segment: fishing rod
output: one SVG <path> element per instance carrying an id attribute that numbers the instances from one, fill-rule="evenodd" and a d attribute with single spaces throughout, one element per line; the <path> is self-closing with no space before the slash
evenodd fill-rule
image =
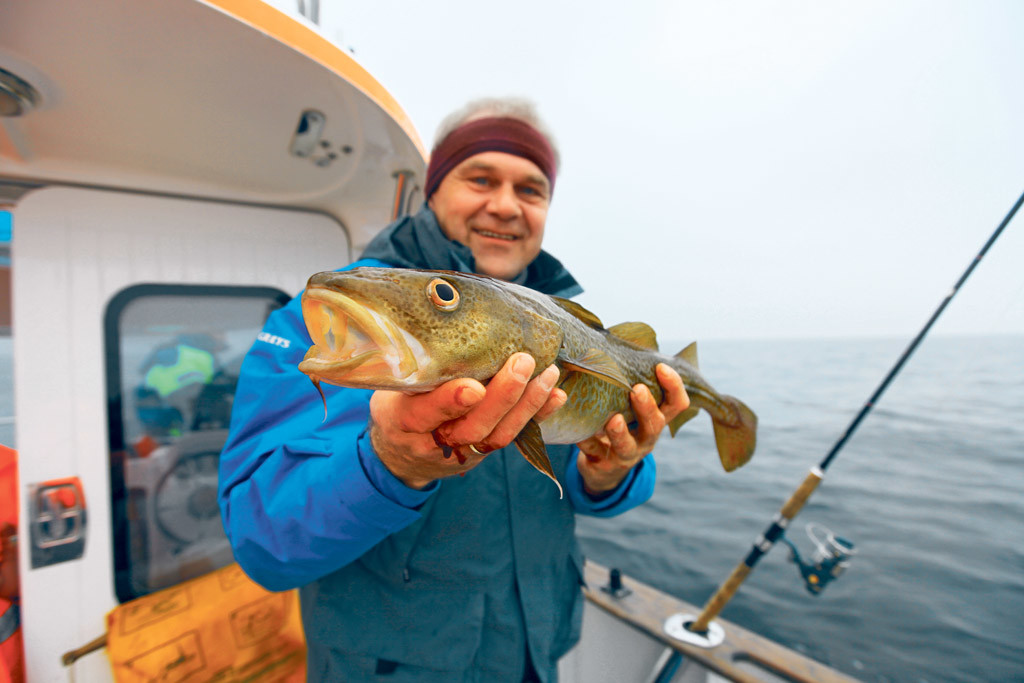
<path id="1" fill-rule="evenodd" d="M 769 526 L 755 541 L 748 555 L 741 561 L 704 606 L 700 615 L 690 622 L 684 616 L 674 622 L 683 628 L 670 629 L 675 637 L 708 647 L 717 644 L 713 626 L 712 621 L 730 600 L 757 563 L 784 534 L 789 524 L 802 508 L 824 477 L 824 473 L 857 428 L 874 406 L 975 268 L 1024 203 L 1024 194 L 1022 194 L 927 322 L 861 409 L 844 433 L 821 462 L 812 468 L 806 477 L 780 509 Z"/>

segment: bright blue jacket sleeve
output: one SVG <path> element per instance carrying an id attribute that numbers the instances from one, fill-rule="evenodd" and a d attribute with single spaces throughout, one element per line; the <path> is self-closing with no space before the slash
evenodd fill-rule
<path id="1" fill-rule="evenodd" d="M 655 460 L 653 454 L 647 454 L 629 473 L 618 487 L 596 500 L 586 493 L 583 487 L 582 477 L 578 471 L 576 457 L 570 457 L 566 474 L 566 488 L 567 494 L 576 512 L 590 516 L 603 517 L 611 517 L 627 511 L 647 501 L 653 494 L 656 476 Z"/>
<path id="2" fill-rule="evenodd" d="M 416 491 L 403 485 L 387 471 L 372 452 L 366 433 L 371 391 L 322 386 L 331 410 L 326 414 L 317 390 L 297 368 L 311 342 L 302 320 L 299 297 L 272 314 L 243 363 L 233 408 L 231 430 L 220 460 L 219 500 L 225 527 L 237 561 L 255 581 L 274 591 L 304 585 L 353 561 L 379 541 L 420 518 L 416 509 L 433 490 Z"/>
<path id="3" fill-rule="evenodd" d="M 304 585 L 352 562 L 383 539 L 419 519 L 418 509 L 438 486 L 416 491 L 406 486 L 387 470 L 373 451 L 367 432 L 370 391 L 321 385 L 330 408 L 326 413 L 317 390 L 297 366 L 312 343 L 302 319 L 300 296 L 272 314 L 243 362 L 233 407 L 231 429 L 220 459 L 219 499 L 224 525 L 237 561 L 251 578 L 270 590 L 281 590 Z M 654 458 L 648 455 L 615 491 L 597 501 L 586 494 L 572 456 L 566 471 L 567 494 L 576 512 L 608 517 L 635 507 L 649 498 L 654 486 Z M 387 264 L 366 259 L 351 266 Z"/>

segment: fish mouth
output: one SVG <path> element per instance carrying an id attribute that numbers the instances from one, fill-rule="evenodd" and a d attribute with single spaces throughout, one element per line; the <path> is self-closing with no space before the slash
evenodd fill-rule
<path id="1" fill-rule="evenodd" d="M 346 294 L 327 288 L 311 286 L 303 293 L 302 310 L 307 329 L 314 344 L 297 368 L 314 379 L 347 386 L 373 388 L 394 388 L 416 383 L 416 375 L 427 359 L 422 346 L 413 336 L 384 315 Z"/>

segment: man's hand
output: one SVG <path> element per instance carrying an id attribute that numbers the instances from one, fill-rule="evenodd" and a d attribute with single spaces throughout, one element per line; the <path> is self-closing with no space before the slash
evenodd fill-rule
<path id="1" fill-rule="evenodd" d="M 371 417 L 370 438 L 376 453 L 387 469 L 410 488 L 422 489 L 437 479 L 463 473 L 478 465 L 487 454 L 511 443 L 530 419 L 543 420 L 564 404 L 566 396 L 562 390 L 553 388 L 560 375 L 554 364 L 531 380 L 536 364 L 530 354 L 518 353 L 510 357 L 503 368 L 485 386 L 476 380 L 465 378 L 450 381 L 428 393 L 412 395 L 389 391 L 375 391 L 370 402 Z M 445 444 L 453 449 L 454 457 L 447 457 L 439 444 Z"/>
<path id="2" fill-rule="evenodd" d="M 637 426 L 634 431 L 630 431 L 622 414 L 616 414 L 608 420 L 603 431 L 579 443 L 580 453 L 576 463 L 588 494 L 598 496 L 617 487 L 636 464 L 652 451 L 665 425 L 683 411 L 689 407 L 689 400 L 679 374 L 665 363 L 657 365 L 656 374 L 664 393 L 661 405 L 657 405 L 649 389 L 643 384 L 635 385 L 630 395 L 630 399 Z"/>

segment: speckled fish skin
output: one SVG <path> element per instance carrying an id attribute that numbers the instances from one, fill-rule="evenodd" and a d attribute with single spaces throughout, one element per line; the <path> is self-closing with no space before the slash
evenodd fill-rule
<path id="1" fill-rule="evenodd" d="M 537 359 L 535 376 L 554 362 L 561 370 L 559 385 L 569 397 L 565 405 L 539 426 L 545 443 L 576 443 L 601 431 L 610 417 L 621 412 L 628 422 L 633 420 L 628 389 L 639 382 L 646 385 L 660 404 L 662 393 L 654 367 L 663 361 L 681 374 L 692 406 L 669 425 L 673 433 L 702 408 L 711 415 L 722 466 L 729 472 L 749 461 L 756 444 L 756 415 L 739 400 L 716 392 L 697 370 L 695 344 L 673 357 L 658 353 L 653 331 L 643 323 L 628 323 L 605 329 L 596 316 L 574 302 L 545 295 L 527 288 L 482 276 L 454 272 L 364 267 L 342 272 L 319 273 L 311 277 L 303 297 L 303 314 L 314 343 L 298 368 L 315 380 L 350 387 L 426 392 L 454 378 L 470 377 L 484 382 L 497 373 L 512 353 L 523 351 Z M 523 454 L 542 470 L 541 453 Z M 522 451 L 529 434 L 516 441 Z"/>

